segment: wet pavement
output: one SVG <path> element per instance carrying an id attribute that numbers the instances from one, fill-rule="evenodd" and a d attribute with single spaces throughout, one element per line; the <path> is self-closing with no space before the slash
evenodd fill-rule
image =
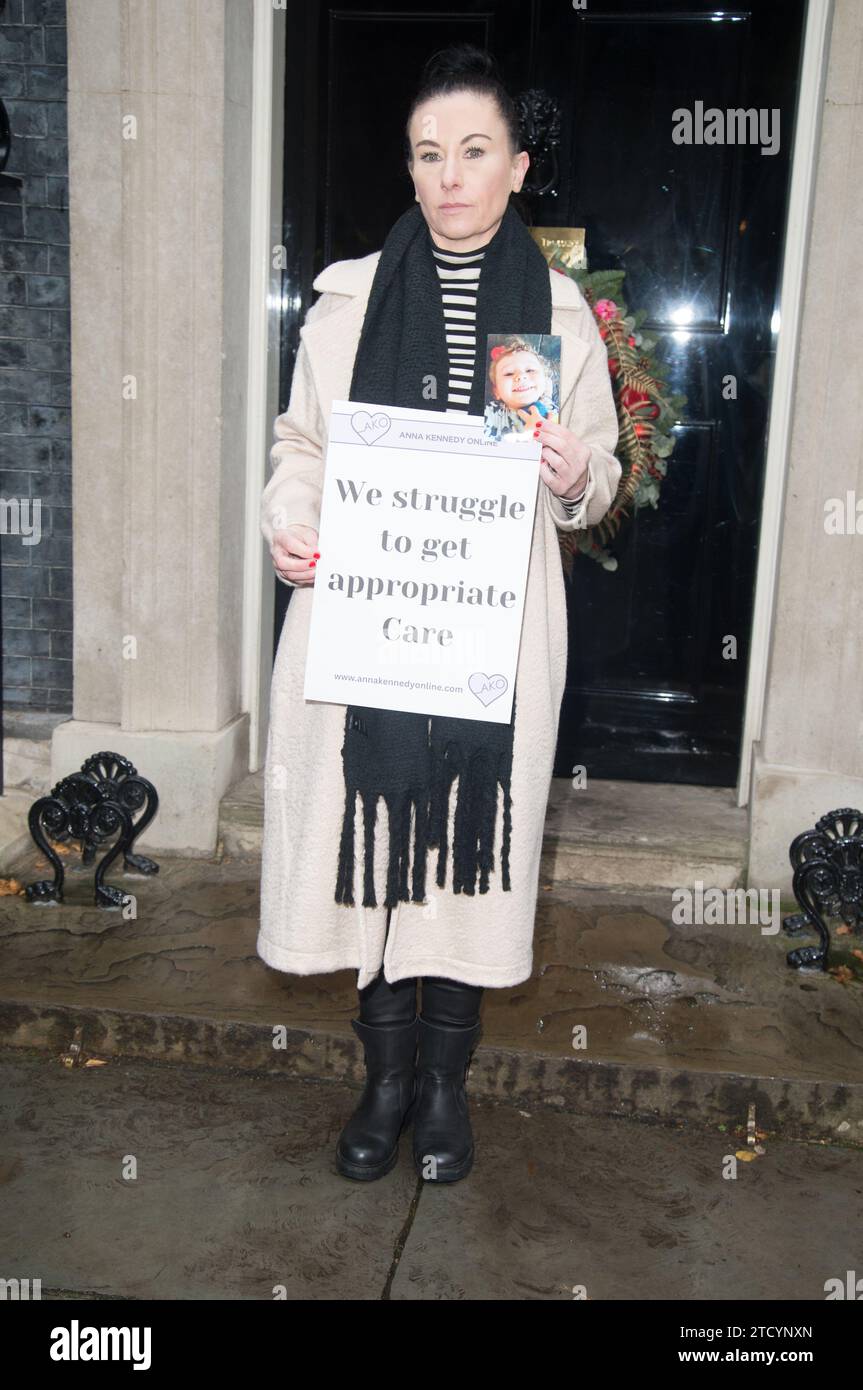
<path id="1" fill-rule="evenodd" d="M 473 1061 L 476 1095 L 588 1114 L 741 1123 L 754 1102 L 759 1125 L 788 1137 L 824 1138 L 863 1143 L 863 986 L 857 936 L 837 938 L 838 973 L 791 971 L 785 953 L 800 940 L 762 933 L 757 925 L 674 925 L 670 890 L 616 893 L 607 889 L 562 890 L 557 884 L 539 894 L 533 976 L 512 990 L 486 990 L 482 1007 L 483 1033 Z M 255 862 L 165 859 L 152 879 L 120 872 L 107 877 L 135 897 L 135 918 L 93 905 L 92 877 L 71 855 L 63 906 L 34 906 L 19 896 L 0 897 L 0 1045 L 33 1046 L 57 1056 L 80 1025 L 85 1049 L 92 1054 L 272 1070 L 301 1079 L 360 1081 L 363 1055 L 349 1024 L 356 1011 L 355 971 L 303 977 L 271 970 L 256 955 L 259 871 Z M 19 883 L 44 874 L 34 853 L 15 867 Z M 274 1029 L 285 1030 L 286 1051 L 274 1052 Z"/>
<path id="2" fill-rule="evenodd" d="M 822 1300 L 826 1281 L 863 1269 L 863 985 L 856 936 L 838 938 L 833 973 L 791 971 L 784 955 L 801 941 L 748 926 L 675 925 L 670 890 L 621 890 L 540 884 L 533 977 L 512 990 L 487 990 L 468 1084 L 478 1156 L 467 1180 L 436 1188 L 414 1172 L 407 1130 L 396 1169 L 375 1184 L 351 1183 L 334 1169 L 335 1144 L 363 1083 L 362 1050 L 349 1025 L 356 1012 L 355 971 L 300 978 L 271 970 L 256 955 L 259 867 L 253 858 L 164 859 L 155 878 L 111 872 L 107 878 L 134 896 L 134 917 L 94 907 L 91 875 L 70 854 L 65 904 L 34 907 L 19 896 L 0 896 L 0 1275 L 42 1280 L 42 1298 L 205 1299 L 287 1299 L 414 1300 Z M 12 868 L 19 883 L 44 876 L 34 851 Z M 82 1051 L 76 1067 L 61 1063 L 77 1029 Z M 763 1151 L 753 1158 L 746 1125 L 751 1116 Z"/>
<path id="3" fill-rule="evenodd" d="M 766 1141 L 766 1152 L 724 1177 L 739 1140 L 714 1128 L 598 1118 L 499 1104 L 470 1095 L 477 1161 L 466 1180 L 438 1188 L 416 1176 L 406 1130 L 395 1170 L 374 1184 L 341 1178 L 332 1163 L 336 1140 L 359 1095 L 343 1084 L 234 1070 L 120 1061 L 68 1070 L 42 1054 L 5 1050 L 0 1057 L 0 1267 L 5 1276 L 40 1278 L 43 1298 L 268 1299 L 283 1285 L 287 1299 L 414 1300 L 823 1299 L 825 1282 L 863 1268 L 863 1151 L 837 1145 Z"/>
<path id="4" fill-rule="evenodd" d="M 791 1135 L 863 1140 L 863 990 L 855 937 L 839 938 L 844 973 L 800 972 L 787 968 L 784 954 L 799 941 L 762 933 L 756 925 L 673 925 L 669 890 L 629 894 L 600 889 L 563 892 L 556 886 L 539 894 L 533 977 L 518 987 L 484 992 L 482 1037 L 474 1061 L 478 1095 L 593 1113 L 737 1123 L 755 1100 L 760 1123 Z M 0 990 L 0 1043 L 40 1047 L 56 1056 L 79 1023 L 91 1053 L 284 1070 L 285 1055 L 274 1056 L 273 1028 L 287 1030 L 289 1072 L 300 1079 L 359 1080 L 363 1056 L 349 1024 L 356 1011 L 355 971 L 302 977 L 271 970 L 257 957 L 258 881 L 255 862 L 165 859 L 152 879 L 120 872 L 107 877 L 135 896 L 135 918 L 93 906 L 92 876 L 71 855 L 67 871 L 66 900 L 62 906 L 34 906 L 19 896 L 0 897 L 3 966 Z M 15 867 L 18 881 L 27 882 L 41 873 L 35 851 Z"/>

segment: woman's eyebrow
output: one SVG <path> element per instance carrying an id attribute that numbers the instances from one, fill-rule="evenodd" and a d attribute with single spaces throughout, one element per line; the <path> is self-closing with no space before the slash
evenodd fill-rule
<path id="1" fill-rule="evenodd" d="M 472 139 L 481 138 L 491 139 L 492 137 L 481 132 L 477 132 L 466 136 L 458 143 L 463 144 Z M 438 142 L 429 139 L 425 139 L 417 142 L 417 148 L 421 145 L 430 145 L 438 147 Z"/>

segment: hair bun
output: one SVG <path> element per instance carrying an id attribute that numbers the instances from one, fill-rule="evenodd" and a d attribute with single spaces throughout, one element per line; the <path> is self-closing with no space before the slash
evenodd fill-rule
<path id="1" fill-rule="evenodd" d="M 456 79 L 500 79 L 500 74 L 494 58 L 488 51 L 468 43 L 460 43 L 451 45 L 433 54 L 426 63 L 423 72 L 423 85 Z"/>

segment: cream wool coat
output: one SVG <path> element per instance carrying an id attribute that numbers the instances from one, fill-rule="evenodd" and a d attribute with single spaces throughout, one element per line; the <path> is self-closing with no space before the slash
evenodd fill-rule
<path id="1" fill-rule="evenodd" d="M 356 817 L 356 906 L 336 904 L 334 894 L 345 795 L 341 754 L 346 706 L 304 700 L 302 687 L 314 587 L 297 586 L 287 611 L 272 672 L 270 719 L 265 766 L 265 803 L 258 954 L 270 967 L 301 975 L 353 968 L 361 990 L 383 969 L 387 981 L 432 974 L 487 987 L 511 987 L 529 978 L 543 831 L 567 662 L 567 612 L 556 528 L 577 529 L 600 521 L 613 501 L 622 467 L 614 456 L 618 427 L 604 344 L 578 286 L 568 277 L 551 269 L 552 333 L 561 335 L 561 421 L 591 446 L 588 487 L 580 508 L 571 516 L 540 479 L 531 549 L 517 677 L 512 780 L 511 891 L 501 891 L 499 875 L 503 795 L 499 787 L 494 864 L 488 894 L 453 894 L 449 850 L 446 890 L 435 884 L 436 850 L 430 849 L 426 903 L 398 903 L 386 930 L 387 908 L 363 908 L 361 870 L 363 859 L 361 806 Z M 261 498 L 260 527 L 269 546 L 275 530 L 297 522 L 318 529 L 330 410 L 333 399 L 348 399 L 353 363 L 379 253 L 330 264 L 313 282 L 321 296 L 311 305 L 301 331 L 288 410 L 275 419 L 270 478 Z M 375 886 L 379 903 L 385 891 L 388 829 L 385 802 L 379 799 L 376 832 Z M 455 796 L 454 786 L 450 806 L 450 847 Z"/>

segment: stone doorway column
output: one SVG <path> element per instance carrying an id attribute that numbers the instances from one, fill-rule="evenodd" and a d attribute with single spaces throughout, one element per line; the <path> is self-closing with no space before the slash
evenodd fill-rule
<path id="1" fill-rule="evenodd" d="M 230 784 L 248 772 L 248 715 L 241 709 L 246 409 L 249 291 L 249 199 L 252 77 L 252 0 L 71 0 L 68 6 L 72 379 L 74 627 L 74 717 L 53 733 L 53 780 L 74 771 L 88 755 L 106 748 L 123 753 L 157 786 L 162 804 L 143 847 L 204 854 L 216 845 L 219 801 Z"/>
<path id="2" fill-rule="evenodd" d="M 753 746 L 749 886 L 791 885 L 788 851 L 792 838 L 833 808 L 863 806 L 863 646 L 860 611 L 863 582 L 863 542 L 860 518 L 850 514 L 863 495 L 863 453 L 860 442 L 859 398 L 863 375 L 863 350 L 854 328 L 863 310 L 860 183 L 863 178 L 863 10 L 855 0 L 837 0 L 832 18 L 799 341 L 773 628 L 761 739 Z"/>

